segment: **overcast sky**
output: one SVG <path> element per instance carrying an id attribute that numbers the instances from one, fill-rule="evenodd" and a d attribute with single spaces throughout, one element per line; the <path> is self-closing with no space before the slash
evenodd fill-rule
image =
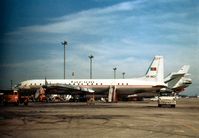
<path id="1" fill-rule="evenodd" d="M 134 0 L 130 1 L 120 0 L 0 0 L 0 14 L 1 18 L 0 27 L 0 85 L 1 90 L 10 87 L 10 80 L 13 80 L 14 84 L 29 79 L 43 79 L 47 76 L 47 79 L 63 79 L 63 56 L 64 52 L 61 43 L 65 39 L 68 43 L 66 50 L 66 70 L 67 78 L 72 78 L 72 72 L 75 72 L 75 78 L 89 78 L 89 54 L 94 55 L 93 64 L 93 78 L 113 78 L 113 67 L 117 67 L 117 78 L 122 78 L 122 72 L 126 73 L 126 78 L 138 77 L 144 75 L 155 54 L 164 56 L 165 66 L 165 75 L 173 71 L 178 71 L 182 65 L 189 63 L 191 76 L 193 83 L 183 94 L 195 95 L 199 93 L 199 4 L 199 0 Z"/>

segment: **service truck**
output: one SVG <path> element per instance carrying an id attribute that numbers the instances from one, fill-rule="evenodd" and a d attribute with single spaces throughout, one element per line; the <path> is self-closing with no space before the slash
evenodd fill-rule
<path id="1" fill-rule="evenodd" d="M 29 96 L 25 95 L 22 94 L 15 90 L 4 90 L 2 91 L 3 93 L 3 101 L 4 105 L 6 105 L 10 103 L 15 105 L 19 105 L 21 103 L 25 104 L 23 105 L 28 105 L 29 100 Z"/>
<path id="2" fill-rule="evenodd" d="M 175 93 L 171 92 L 160 92 L 158 98 L 157 102 L 158 100 L 158 107 L 166 106 L 170 106 L 171 108 L 175 108 L 176 106 L 176 99 L 177 99 L 175 95 Z"/>

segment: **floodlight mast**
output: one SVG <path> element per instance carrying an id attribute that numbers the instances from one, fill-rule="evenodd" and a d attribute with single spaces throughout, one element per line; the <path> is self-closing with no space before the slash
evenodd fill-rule
<path id="1" fill-rule="evenodd" d="M 65 48 L 66 50 L 66 45 L 68 45 L 67 41 L 62 42 L 61 43 L 64 47 L 64 79 L 66 79 L 66 75 L 65 70 L 66 68 L 65 64 L 66 66 L 66 58 L 65 60 L 66 55 Z"/>
<path id="2" fill-rule="evenodd" d="M 123 80 L 125 77 L 125 72 L 123 72 L 122 74 L 123 76 Z"/>
<path id="3" fill-rule="evenodd" d="M 116 72 L 117 68 L 115 68 L 117 67 L 113 68 L 114 72 L 114 79 L 116 79 Z"/>
<path id="4" fill-rule="evenodd" d="M 90 60 L 90 79 L 92 79 L 92 60 L 94 57 L 95 56 L 92 55 L 88 56 Z"/>

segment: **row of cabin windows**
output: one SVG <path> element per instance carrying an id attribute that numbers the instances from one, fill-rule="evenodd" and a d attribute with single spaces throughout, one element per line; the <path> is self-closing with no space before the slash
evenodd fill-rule
<path id="1" fill-rule="evenodd" d="M 128 83 L 124 84 L 126 83 L 118 83 L 118 85 L 128 85 Z"/>
<path id="2" fill-rule="evenodd" d="M 74 84 L 69 83 L 69 85 L 84 85 L 83 83 L 79 84 L 81 83 L 72 83 Z M 128 85 L 128 83 L 124 84 L 125 83 L 118 83 L 118 85 Z M 88 82 L 87 85 L 93 85 L 95 84 L 93 83 L 89 84 Z M 99 85 L 104 85 L 101 83 L 99 83 Z M 39 85 L 42 86 L 41 82 Z M 34 83 L 34 85 L 38 85 L 35 83 Z M 98 83 L 97 83 L 94 85 L 98 85 Z M 29 85 L 33 85 L 32 83 Z M 51 84 L 50 82 L 49 84 Z M 65 82 L 65 84 L 66 84 L 66 83 Z"/>
<path id="3" fill-rule="evenodd" d="M 41 82 L 39 85 L 42 86 Z M 36 85 L 38 84 L 34 83 L 34 85 Z M 32 83 L 29 85 L 33 85 Z"/>
<path id="4" fill-rule="evenodd" d="M 72 83 L 74 84 L 69 83 L 69 85 L 85 85 L 84 83 Z M 93 83 L 89 84 L 88 82 L 86 85 L 104 85 L 101 83 L 94 83 L 96 84 Z"/>
<path id="5" fill-rule="evenodd" d="M 39 84 L 33 83 L 35 84 L 31 83 L 30 85 L 37 85 Z M 39 85 L 42 86 L 44 84 L 40 83 Z M 51 84 L 50 82 L 49 84 Z"/>
<path id="6" fill-rule="evenodd" d="M 93 84 L 95 83 L 89 84 L 87 82 L 87 85 L 104 85 L 101 83 L 97 84 L 99 83 Z M 128 85 L 128 83 L 124 84 L 126 83 L 118 83 L 118 85 Z M 73 85 L 85 85 L 82 83 L 83 84 L 76 83 L 72 84 Z M 71 84 L 69 82 L 69 85 L 71 85 Z"/>

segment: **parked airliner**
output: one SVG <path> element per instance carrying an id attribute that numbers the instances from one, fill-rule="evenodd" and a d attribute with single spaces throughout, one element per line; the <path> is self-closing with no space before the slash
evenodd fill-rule
<path id="1" fill-rule="evenodd" d="M 161 56 L 155 56 L 146 73 L 145 76 L 139 78 L 119 79 L 51 79 L 45 80 L 47 79 L 39 80 L 30 80 L 24 81 L 17 85 L 17 88 L 22 90 L 35 89 L 39 89 L 39 88 L 44 86 L 47 88 L 54 88 L 63 89 L 70 94 L 70 92 L 80 92 L 85 93 L 83 92 L 94 93 L 106 93 L 108 94 L 108 98 L 110 102 L 115 100 L 117 94 L 118 95 L 128 95 L 136 93 L 147 92 L 156 92 L 163 88 L 167 87 L 167 86 L 164 82 L 164 68 L 163 57 Z"/>

